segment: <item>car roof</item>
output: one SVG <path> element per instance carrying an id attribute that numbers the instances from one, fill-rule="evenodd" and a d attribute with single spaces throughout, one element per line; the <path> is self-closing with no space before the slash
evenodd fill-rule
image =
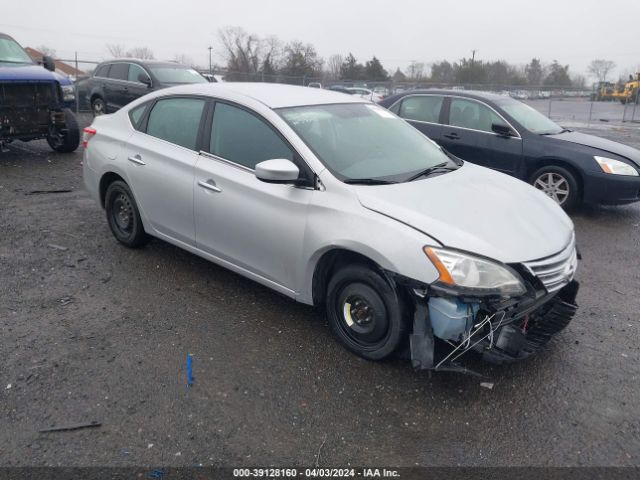
<path id="1" fill-rule="evenodd" d="M 182 64 L 175 62 L 155 60 L 146 60 L 134 58 L 126 58 L 116 58 L 108 60 L 101 62 L 101 64 L 122 63 L 128 63 L 139 64 L 145 66 L 155 66 L 178 67 L 190 69 L 193 67 Z"/>
<path id="2" fill-rule="evenodd" d="M 223 96 L 228 95 L 241 96 L 255 100 L 273 109 L 288 107 L 347 103 L 368 103 L 365 99 L 330 90 L 282 84 L 252 82 L 254 83 L 232 82 L 223 83 L 208 83 L 184 85 L 179 87 L 173 87 L 170 92 L 181 94 L 219 95 Z"/>
<path id="3" fill-rule="evenodd" d="M 470 90 L 424 89 L 418 89 L 414 90 L 406 90 L 396 96 L 398 98 L 415 94 L 431 94 L 446 95 L 478 99 L 483 100 L 496 101 L 511 98 L 496 93 Z"/>

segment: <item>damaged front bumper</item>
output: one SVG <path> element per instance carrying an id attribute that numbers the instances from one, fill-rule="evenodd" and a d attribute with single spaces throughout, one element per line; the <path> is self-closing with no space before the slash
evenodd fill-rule
<path id="1" fill-rule="evenodd" d="M 552 294 L 543 289 L 533 290 L 521 298 L 504 300 L 493 300 L 436 295 L 415 295 L 415 307 L 412 332 L 409 344 L 413 368 L 420 369 L 469 371 L 455 362 L 469 351 L 479 352 L 484 360 L 497 364 L 524 359 L 542 349 L 554 335 L 562 330 L 569 324 L 577 309 L 576 301 L 579 285 L 577 281 L 573 280 Z M 436 337 L 450 346 L 442 355 L 437 355 Z"/>

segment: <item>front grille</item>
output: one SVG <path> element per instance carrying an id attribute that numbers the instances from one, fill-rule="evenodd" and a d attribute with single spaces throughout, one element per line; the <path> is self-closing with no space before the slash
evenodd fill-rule
<path id="1" fill-rule="evenodd" d="M 51 111 L 56 109 L 60 102 L 60 90 L 57 83 L 51 82 L 8 82 L 0 84 L 0 134 L 10 137 L 22 135 L 46 133 L 50 120 Z"/>
<path id="2" fill-rule="evenodd" d="M 557 254 L 541 259 L 524 263 L 524 266 L 535 276 L 539 279 L 549 293 L 558 291 L 573 279 L 577 266 L 577 254 L 574 235 L 571 240 L 565 248 Z"/>

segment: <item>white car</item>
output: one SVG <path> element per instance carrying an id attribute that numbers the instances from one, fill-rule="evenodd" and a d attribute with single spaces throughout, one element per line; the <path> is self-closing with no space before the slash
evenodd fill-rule
<path id="1" fill-rule="evenodd" d="M 578 284 L 573 280 L 577 260 L 573 224 L 561 208 L 545 194 L 517 179 L 455 158 L 394 114 L 361 98 L 319 89 L 273 84 L 209 83 L 164 89 L 140 98 L 113 114 L 97 117 L 84 134 L 83 174 L 87 191 L 105 208 L 107 221 L 115 238 L 126 247 L 140 247 L 153 236 L 235 271 L 298 301 L 325 307 L 331 329 L 346 348 L 367 359 L 379 360 L 403 349 L 409 350 L 415 368 L 456 370 L 459 355 L 475 350 L 494 363 L 524 358 L 544 346 L 573 317 Z M 439 358 L 434 347 L 436 340 L 448 344 L 449 352 Z"/>
<path id="2" fill-rule="evenodd" d="M 346 89 L 353 95 L 357 96 L 364 99 L 372 101 L 376 103 L 382 100 L 384 97 L 378 93 L 374 91 L 365 88 L 359 87 L 347 87 Z"/>

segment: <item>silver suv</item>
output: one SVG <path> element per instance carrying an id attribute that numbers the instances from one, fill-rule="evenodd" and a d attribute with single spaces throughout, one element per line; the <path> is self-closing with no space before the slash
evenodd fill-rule
<path id="1" fill-rule="evenodd" d="M 543 193 L 519 180 L 463 161 L 451 155 L 394 114 L 360 98 L 324 90 L 271 84 L 224 83 L 174 87 L 147 95 L 114 114 L 97 117 L 84 134 L 84 178 L 87 189 L 105 209 L 107 220 L 116 240 L 129 247 L 140 247 L 153 235 L 261 283 L 302 303 L 325 306 L 330 327 L 345 347 L 366 359 L 379 360 L 401 350 L 411 356 L 414 367 L 428 369 L 460 369 L 457 359 L 470 350 L 481 352 L 486 360 L 500 362 L 524 358 L 544 346 L 553 334 L 566 327 L 575 312 L 578 284 L 573 279 L 577 262 L 573 224 L 561 208 Z M 442 355 L 435 355 L 436 341 L 448 347 Z"/>

